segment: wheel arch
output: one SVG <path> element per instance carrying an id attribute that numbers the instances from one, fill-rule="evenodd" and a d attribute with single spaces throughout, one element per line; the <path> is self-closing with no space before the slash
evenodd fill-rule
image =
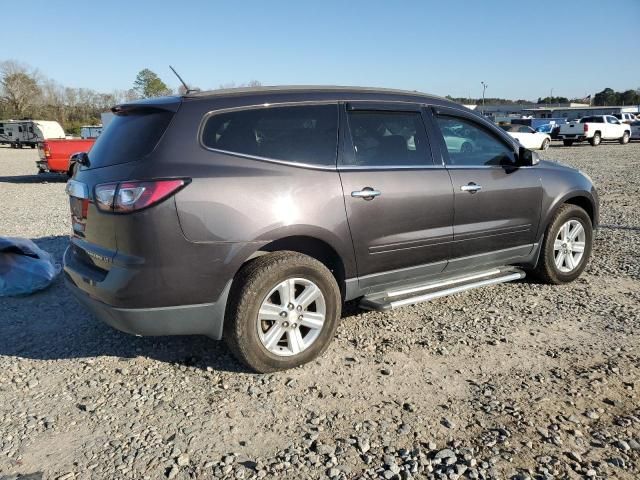
<path id="1" fill-rule="evenodd" d="M 597 223 L 597 219 L 595 217 L 595 206 L 592 200 L 586 196 L 577 195 L 577 196 L 570 197 L 564 200 L 563 204 L 570 204 L 575 205 L 581 208 L 586 211 L 590 218 L 593 226 L 595 227 Z M 555 208 L 559 208 L 560 204 Z"/>
<path id="2" fill-rule="evenodd" d="M 273 252 L 282 251 L 291 251 L 307 255 L 319 261 L 326 266 L 333 275 L 337 282 L 344 299 L 345 291 L 345 281 L 349 272 L 343 258 L 333 246 L 326 241 L 311 235 L 289 235 L 271 241 L 263 245 L 245 260 L 240 267 L 241 268 L 253 259 Z"/>
<path id="3" fill-rule="evenodd" d="M 575 205 L 585 210 L 591 220 L 594 230 L 597 226 L 598 222 L 598 211 L 596 202 L 592 196 L 587 192 L 571 192 L 558 199 L 548 211 L 539 231 L 543 233 L 545 232 L 551 220 L 559 208 L 566 204 L 570 204 Z"/>

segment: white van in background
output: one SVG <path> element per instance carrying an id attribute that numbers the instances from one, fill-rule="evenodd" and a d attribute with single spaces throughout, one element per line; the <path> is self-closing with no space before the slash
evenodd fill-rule
<path id="1" fill-rule="evenodd" d="M 0 144 L 9 144 L 13 148 L 21 148 L 26 145 L 34 148 L 41 142 L 48 139 L 64 139 L 65 135 L 64 131 L 58 122 L 54 121 L 38 120 L 0 120 Z"/>

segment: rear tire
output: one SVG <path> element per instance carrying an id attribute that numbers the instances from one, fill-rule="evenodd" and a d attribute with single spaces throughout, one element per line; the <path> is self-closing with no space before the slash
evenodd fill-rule
<path id="1" fill-rule="evenodd" d="M 548 139 L 547 139 L 543 140 L 543 141 L 540 149 L 543 150 L 543 151 L 548 149 L 550 145 L 550 140 Z"/>
<path id="2" fill-rule="evenodd" d="M 310 257 L 296 252 L 281 251 L 264 255 L 251 261 L 242 268 L 234 281 L 225 317 L 223 337 L 233 355 L 252 370 L 263 373 L 293 368 L 311 361 L 325 352 L 334 336 L 341 313 L 342 298 L 335 278 L 325 265 Z M 315 287 L 319 290 L 313 302 L 305 305 L 302 294 Z M 305 325 L 318 321 L 317 327 L 309 328 Z"/>
<path id="3" fill-rule="evenodd" d="M 566 146 L 572 146 L 574 142 L 574 140 L 563 140 L 563 145 Z"/>
<path id="4" fill-rule="evenodd" d="M 629 139 L 630 139 L 629 133 L 625 131 L 623 135 L 619 140 L 620 145 L 621 144 L 625 144 L 629 143 Z"/>
<path id="5" fill-rule="evenodd" d="M 590 256 L 592 247 L 593 231 L 590 217 L 582 208 L 571 204 L 565 204 L 557 210 L 546 229 L 537 266 L 531 273 L 542 282 L 550 284 L 561 284 L 568 283 L 576 279 L 584 271 Z M 567 233 L 571 234 L 573 230 L 579 224 L 583 231 L 568 241 L 563 240 L 563 228 L 568 228 Z M 571 264 L 566 258 L 571 255 Z"/>
<path id="6" fill-rule="evenodd" d="M 597 132 L 595 133 L 594 133 L 593 137 L 589 139 L 589 143 L 593 146 L 595 147 L 601 144 L 601 134 Z"/>

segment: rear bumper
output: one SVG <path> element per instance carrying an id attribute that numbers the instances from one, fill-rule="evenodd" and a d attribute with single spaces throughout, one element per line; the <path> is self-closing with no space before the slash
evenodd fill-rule
<path id="1" fill-rule="evenodd" d="M 222 334 L 225 310 L 230 283 L 219 300 L 213 303 L 151 308 L 137 308 L 133 309 L 114 307 L 93 298 L 76 286 L 70 277 L 66 274 L 65 283 L 76 299 L 99 319 L 114 328 L 133 335 L 150 336 L 177 335 L 205 335 L 217 340 L 222 339 Z"/>
<path id="2" fill-rule="evenodd" d="M 558 140 L 569 140 L 580 141 L 584 141 L 587 137 L 583 135 L 576 135 L 572 134 L 568 135 L 564 134 L 558 134 L 557 137 Z"/>

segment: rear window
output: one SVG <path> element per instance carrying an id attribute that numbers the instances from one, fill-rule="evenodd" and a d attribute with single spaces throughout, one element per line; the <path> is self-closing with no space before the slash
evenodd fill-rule
<path id="1" fill-rule="evenodd" d="M 175 113 L 163 110 L 146 108 L 147 109 L 139 109 L 129 112 L 116 114 L 92 147 L 89 156 L 91 168 L 96 168 L 119 164 L 141 159 L 153 151 L 160 138 L 165 131 Z"/>
<path id="2" fill-rule="evenodd" d="M 206 147 L 229 152 L 271 159 L 326 166 L 335 166 L 337 152 L 338 112 L 337 105 L 308 105 L 298 106 L 259 108 L 216 114 L 207 119 L 202 135 L 202 142 Z"/>

